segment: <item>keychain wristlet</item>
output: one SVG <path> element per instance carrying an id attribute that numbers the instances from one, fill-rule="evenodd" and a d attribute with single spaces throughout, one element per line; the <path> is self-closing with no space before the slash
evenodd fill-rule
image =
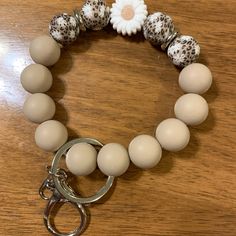
<path id="1" fill-rule="evenodd" d="M 188 125 L 193 126 L 201 124 L 208 116 L 208 105 L 206 101 L 201 95 L 209 89 L 212 83 L 212 73 L 205 65 L 196 62 L 200 53 L 200 46 L 193 37 L 180 34 L 176 29 L 170 16 L 160 12 L 148 15 L 147 8 L 143 0 L 116 0 L 111 9 L 106 4 L 104 0 L 87 0 L 80 10 L 74 10 L 73 16 L 65 13 L 54 16 L 49 25 L 50 36 L 46 35 L 37 37 L 31 42 L 29 51 L 32 58 L 36 64 L 32 64 L 25 68 L 21 75 L 21 82 L 24 89 L 33 94 L 25 101 L 23 109 L 25 115 L 31 122 L 40 123 L 35 132 L 35 141 L 37 146 L 47 151 L 56 152 L 52 164 L 48 169 L 48 176 L 40 188 L 39 192 L 42 198 L 48 201 L 44 216 L 44 221 L 47 228 L 53 235 L 68 235 L 73 236 L 80 235 L 86 227 L 87 221 L 87 215 L 84 206 L 97 201 L 105 195 L 111 187 L 115 178 L 125 173 L 130 165 L 130 161 L 139 168 L 148 169 L 155 167 L 159 162 L 162 156 L 162 149 L 175 152 L 182 150 L 188 145 L 190 138 Z M 56 107 L 52 98 L 45 94 L 52 86 L 53 77 L 48 67 L 52 66 L 59 60 L 62 48 L 76 41 L 81 31 L 90 30 L 101 30 L 110 23 L 113 25 L 114 30 L 123 35 L 131 36 L 139 31 L 143 31 L 144 37 L 152 44 L 164 50 L 174 65 L 182 68 L 179 77 L 180 88 L 186 93 L 178 99 L 174 107 L 175 118 L 169 118 L 163 121 L 157 126 L 154 137 L 147 134 L 138 135 L 129 143 L 128 150 L 119 143 L 109 143 L 105 145 L 93 138 L 79 138 L 67 142 L 68 138 L 67 128 L 60 122 L 53 119 Z M 107 181 L 101 189 L 92 196 L 86 197 L 79 196 L 68 184 L 67 172 L 60 168 L 60 159 L 65 157 L 67 169 L 74 175 L 83 176 L 91 174 L 97 167 L 108 177 Z M 70 203 L 77 207 L 81 216 L 81 225 L 73 232 L 66 234 L 59 233 L 50 222 L 50 215 L 57 203 Z M 53 192 L 50 198 L 46 197 L 44 192 L 47 188 Z"/>

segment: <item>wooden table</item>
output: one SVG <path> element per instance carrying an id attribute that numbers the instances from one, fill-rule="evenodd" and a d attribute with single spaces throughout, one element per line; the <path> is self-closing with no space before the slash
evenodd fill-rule
<path id="1" fill-rule="evenodd" d="M 234 0 L 205 0 L 197 1 L 151 0 L 146 2 L 150 12 L 162 11 L 170 15 L 183 34 L 193 35 L 200 42 L 202 51 L 200 61 L 210 67 L 214 76 L 214 84 L 208 93 L 204 95 L 210 105 L 210 114 L 208 119 L 202 126 L 191 128 L 191 142 L 184 151 L 177 153 L 164 152 L 160 165 L 149 171 L 142 171 L 131 165 L 129 171 L 117 180 L 115 188 L 103 201 L 90 207 L 91 221 L 85 235 L 105 236 L 118 235 L 141 235 L 202 236 L 209 235 L 236 236 L 236 138 L 235 105 L 236 101 L 235 82 L 236 3 Z M 54 84 L 49 93 L 56 101 L 57 109 L 55 118 L 67 125 L 70 137 L 94 137 L 104 143 L 117 142 L 127 146 L 134 136 L 142 133 L 153 134 L 156 126 L 161 120 L 173 116 L 173 107 L 176 100 L 182 93 L 177 83 L 179 71 L 171 63 L 162 51 L 153 47 L 145 41 L 141 33 L 131 38 L 119 36 L 109 27 L 103 31 L 82 33 L 77 42 L 63 51 L 61 59 L 52 69 L 54 76 Z M 0 164 L 1 189 L 0 198 L 0 236 L 19 235 L 49 235 L 43 224 L 42 217 L 46 202 L 39 198 L 38 188 L 46 176 L 45 166 L 50 165 L 53 155 L 40 150 L 34 143 L 34 132 L 37 125 L 26 120 L 22 113 L 22 105 L 28 95 L 21 87 L 19 76 L 24 67 L 32 63 L 28 51 L 30 41 L 36 36 L 47 33 L 48 22 L 55 13 L 64 12 L 71 12 L 73 8 L 81 5 L 82 1 L 56 0 L 52 1 L 14 0 L 0 0 L 1 25 L 0 30 L 0 146 L 1 153 Z M 89 177 L 73 181 L 82 195 L 92 194 L 104 183 L 105 177 L 97 171 Z M 65 205 L 59 212 L 55 222 L 61 230 L 68 231 L 80 222 L 75 208 Z"/>

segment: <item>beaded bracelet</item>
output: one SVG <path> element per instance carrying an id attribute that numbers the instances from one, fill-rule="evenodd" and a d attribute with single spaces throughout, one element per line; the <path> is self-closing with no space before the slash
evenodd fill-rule
<path id="1" fill-rule="evenodd" d="M 116 0 L 111 9 L 106 4 L 104 0 L 87 0 L 80 10 L 74 10 L 73 16 L 65 13 L 53 17 L 49 25 L 50 36 L 44 35 L 36 38 L 31 42 L 29 51 L 32 58 L 36 64 L 32 64 L 25 68 L 21 75 L 21 82 L 24 89 L 32 94 L 24 103 L 23 110 L 26 117 L 32 122 L 41 123 L 37 128 L 35 134 L 36 145 L 46 151 L 56 152 L 52 164 L 48 169 L 48 176 L 39 189 L 40 196 L 48 202 L 44 215 L 45 225 L 51 234 L 60 236 L 65 235 L 75 236 L 81 234 L 85 229 L 88 221 L 88 217 L 84 205 L 100 200 L 109 190 L 115 178 L 125 173 L 129 167 L 130 161 L 135 165 L 143 169 L 149 169 L 155 167 L 162 157 L 162 149 L 175 152 L 179 151 L 185 148 L 189 142 L 190 134 L 187 125 L 200 125 L 208 117 L 208 105 L 205 99 L 199 95 L 206 92 L 212 84 L 212 73 L 205 65 L 194 62 L 199 58 L 200 48 L 194 37 L 181 35 L 175 28 L 171 17 L 160 12 L 148 15 L 147 8 L 143 0 Z M 128 150 L 119 143 L 109 143 L 104 145 L 95 139 L 87 138 L 78 138 L 67 142 L 68 134 L 66 127 L 58 121 L 52 119 L 55 113 L 55 103 L 46 93 L 51 87 L 53 79 L 52 75 L 48 68 L 53 65 L 59 60 L 62 48 L 75 41 L 81 31 L 89 30 L 100 30 L 106 27 L 110 22 L 115 30 L 120 34 L 130 36 L 142 30 L 146 40 L 155 46 L 160 46 L 176 66 L 183 68 L 179 76 L 179 85 L 186 94 L 178 99 L 174 107 L 175 118 L 170 118 L 163 121 L 156 128 L 155 137 L 146 134 L 138 135 L 129 143 Z M 81 197 L 69 186 L 67 172 L 60 167 L 60 159 L 65 156 L 66 166 L 73 175 L 84 176 L 91 174 L 97 167 L 108 177 L 106 183 L 95 195 L 88 197 Z M 79 211 L 81 218 L 81 225 L 69 234 L 63 234 L 56 229 L 51 222 L 51 215 L 54 208 L 58 203 L 68 203 L 73 204 Z M 51 198 L 44 195 L 47 189 L 53 192 Z"/>

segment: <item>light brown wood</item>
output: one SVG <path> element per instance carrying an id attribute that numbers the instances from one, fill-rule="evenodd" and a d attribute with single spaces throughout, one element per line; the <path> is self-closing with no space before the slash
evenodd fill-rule
<path id="1" fill-rule="evenodd" d="M 164 152 L 163 158 L 158 166 L 150 171 L 142 171 L 132 166 L 126 174 L 117 180 L 116 185 L 111 194 L 98 204 L 94 204 L 90 209 L 92 221 L 84 235 L 110 236 L 115 235 L 145 235 L 198 236 L 213 235 L 232 236 L 236 235 L 236 155 L 235 104 L 236 100 L 235 87 L 235 77 L 236 1 L 205 0 L 197 1 L 151 0 L 146 2 L 150 12 L 163 11 L 170 15 L 183 34 L 193 35 L 200 42 L 202 51 L 200 61 L 210 67 L 214 76 L 214 84 L 210 91 L 204 96 L 209 103 L 211 112 L 209 118 L 203 125 L 191 129 L 191 143 L 184 151 L 177 153 Z M 56 118 L 66 124 L 69 128 L 70 137 L 93 137 L 105 143 L 118 142 L 126 146 L 135 135 L 143 133 L 152 134 L 156 126 L 161 120 L 173 116 L 173 107 L 176 100 L 182 93 L 177 83 L 178 71 L 171 63 L 163 52 L 156 49 L 143 39 L 141 33 L 131 38 L 119 36 L 109 27 L 103 31 L 82 33 L 75 44 L 63 51 L 61 59 L 52 69 L 54 76 L 54 85 L 49 93 L 57 102 Z M 46 202 L 39 198 L 38 188 L 46 176 L 45 166 L 51 164 L 52 154 L 41 151 L 34 143 L 34 131 L 37 126 L 26 120 L 22 113 L 22 105 L 28 94 L 21 88 L 19 76 L 23 68 L 31 62 L 28 51 L 29 42 L 35 37 L 47 32 L 48 22 L 55 13 L 64 12 L 71 12 L 73 8 L 81 6 L 82 1 L 68 1 L 64 0 L 44 1 L 24 0 L 26 1 L 0 0 L 1 25 L 0 30 L 0 146 L 1 153 L 0 164 L 1 189 L 0 198 L 0 235 L 7 236 L 12 235 L 49 235 L 43 224 L 42 217 Z M 89 177 L 74 181 L 74 185 L 80 189 L 81 194 L 90 194 L 100 187 L 106 179 L 98 171 Z M 79 223 L 77 212 L 72 207 L 64 206 L 55 220 L 61 230 L 68 231 Z"/>

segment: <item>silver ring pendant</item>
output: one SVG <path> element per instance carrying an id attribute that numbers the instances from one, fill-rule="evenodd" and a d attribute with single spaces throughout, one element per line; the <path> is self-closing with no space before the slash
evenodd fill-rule
<path id="1" fill-rule="evenodd" d="M 75 194 L 71 188 L 66 182 L 61 180 L 60 176 L 58 176 L 57 172 L 59 168 L 59 164 L 61 159 L 63 155 L 65 155 L 69 148 L 70 149 L 74 144 L 81 143 L 85 143 L 83 142 L 90 144 L 94 146 L 103 147 L 103 144 L 96 140 L 97 139 L 85 138 L 79 138 L 71 141 L 70 141 L 62 146 L 57 152 L 54 157 L 51 168 L 50 173 L 52 176 L 53 181 L 58 192 L 66 199 L 73 203 L 84 204 L 88 204 L 93 203 L 99 200 L 100 199 L 109 191 L 113 184 L 115 177 L 113 176 L 108 176 L 107 180 L 104 186 L 96 193 L 92 196 L 86 197 L 82 197 Z"/>

